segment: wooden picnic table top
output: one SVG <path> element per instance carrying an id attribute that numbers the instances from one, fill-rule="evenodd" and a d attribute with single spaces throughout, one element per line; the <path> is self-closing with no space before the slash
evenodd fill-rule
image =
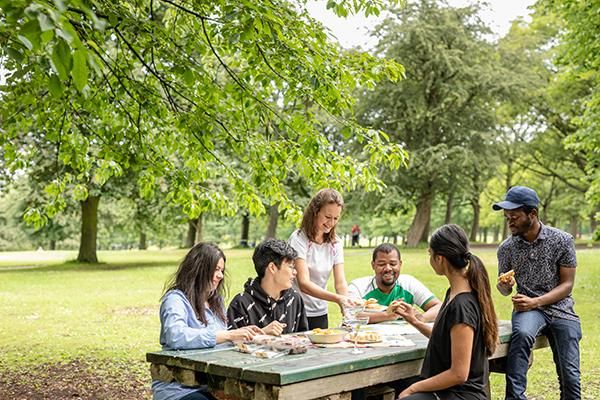
<path id="1" fill-rule="evenodd" d="M 265 359 L 236 351 L 230 345 L 220 346 L 210 349 L 153 352 L 147 353 L 147 361 L 153 364 L 179 368 L 221 377 L 272 385 L 282 386 L 310 380 L 395 364 L 407 363 L 416 360 L 420 362 L 424 357 L 427 345 L 427 338 L 419 333 L 402 335 L 416 344 L 409 347 L 365 347 L 363 354 L 352 354 L 350 348 L 310 348 L 305 354 L 289 355 L 271 359 Z M 504 357 L 511 334 L 510 321 L 500 321 L 499 326 L 500 345 L 495 353 L 490 359 Z M 407 370 L 407 376 L 414 376 L 414 365 L 409 373 Z"/>

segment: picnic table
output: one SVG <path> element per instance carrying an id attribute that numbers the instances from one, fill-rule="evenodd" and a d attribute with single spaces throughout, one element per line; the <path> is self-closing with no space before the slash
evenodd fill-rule
<path id="1" fill-rule="evenodd" d="M 249 400 L 350 399 L 353 390 L 378 386 L 398 379 L 412 377 L 419 374 L 427 345 L 427 338 L 414 330 L 402 336 L 413 342 L 413 345 L 366 347 L 362 354 L 352 354 L 350 347 L 326 347 L 310 348 L 305 354 L 287 355 L 272 359 L 265 359 L 238 352 L 231 345 L 209 349 L 151 352 L 146 357 L 151 364 L 152 379 L 169 382 L 175 380 L 187 386 L 208 385 L 215 398 L 231 400 Z M 490 359 L 490 371 L 502 372 L 511 334 L 510 321 L 499 321 L 500 344 Z M 533 349 L 548 347 L 548 340 L 543 336 L 538 336 Z M 394 398 L 391 394 L 382 398 Z"/>

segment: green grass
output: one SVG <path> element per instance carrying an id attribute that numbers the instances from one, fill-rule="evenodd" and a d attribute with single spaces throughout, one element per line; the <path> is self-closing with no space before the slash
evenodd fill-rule
<path id="1" fill-rule="evenodd" d="M 159 349 L 158 339 L 159 325 L 157 309 L 164 284 L 186 252 L 181 250 L 156 251 L 100 252 L 99 257 L 104 264 L 89 266 L 66 261 L 76 256 L 75 252 L 48 252 L 0 253 L 0 370 L 21 370 L 42 364 L 73 360 L 97 360 L 107 368 L 114 364 L 117 369 L 126 364 L 133 374 L 149 380 L 145 358 L 145 352 Z M 578 250 L 579 265 L 575 290 L 576 310 L 581 317 L 584 335 L 581 345 L 583 399 L 600 399 L 600 360 L 598 352 L 600 339 L 595 333 L 600 331 L 600 308 L 595 298 L 600 291 L 600 272 L 597 261 L 600 257 L 600 250 Z M 529 374 L 529 395 L 531 399 L 557 399 L 556 375 L 550 349 L 535 352 L 535 362 Z M 438 297 L 442 297 L 447 286 L 446 280 L 433 274 L 429 266 L 426 249 L 403 250 L 403 271 L 412 274 L 425 283 Z M 255 274 L 250 260 L 251 250 L 227 250 L 227 276 L 230 288 L 230 297 L 240 290 L 246 278 Z M 347 281 L 370 273 L 371 249 L 345 249 Z M 510 319 L 510 301 L 494 291 L 494 299 L 499 318 Z M 496 260 L 494 248 L 475 250 L 495 276 Z M 492 374 L 492 388 L 495 399 L 503 398 L 504 380 L 502 375 Z M 330 305 L 330 321 L 332 325 L 341 321 L 338 306 Z M 21 269 L 17 266 L 37 266 L 39 268 Z"/>

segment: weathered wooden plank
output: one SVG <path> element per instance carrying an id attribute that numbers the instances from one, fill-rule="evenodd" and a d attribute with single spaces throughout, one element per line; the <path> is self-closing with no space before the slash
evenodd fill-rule
<path id="1" fill-rule="evenodd" d="M 362 370 L 347 374 L 327 377 L 289 385 L 281 386 L 277 400 L 313 399 L 343 391 L 351 391 L 357 389 L 371 386 L 382 383 L 391 382 L 399 379 L 411 377 L 419 374 L 422 364 L 422 360 L 420 359 L 398 364 L 394 364 L 368 370 Z"/>

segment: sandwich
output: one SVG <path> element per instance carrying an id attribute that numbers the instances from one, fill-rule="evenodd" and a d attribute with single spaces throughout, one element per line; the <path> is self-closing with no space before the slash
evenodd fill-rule
<path id="1" fill-rule="evenodd" d="M 498 281 L 502 283 L 507 284 L 512 282 L 514 278 L 514 270 L 511 269 L 511 270 L 507 272 L 500 275 L 499 274 Z"/>

